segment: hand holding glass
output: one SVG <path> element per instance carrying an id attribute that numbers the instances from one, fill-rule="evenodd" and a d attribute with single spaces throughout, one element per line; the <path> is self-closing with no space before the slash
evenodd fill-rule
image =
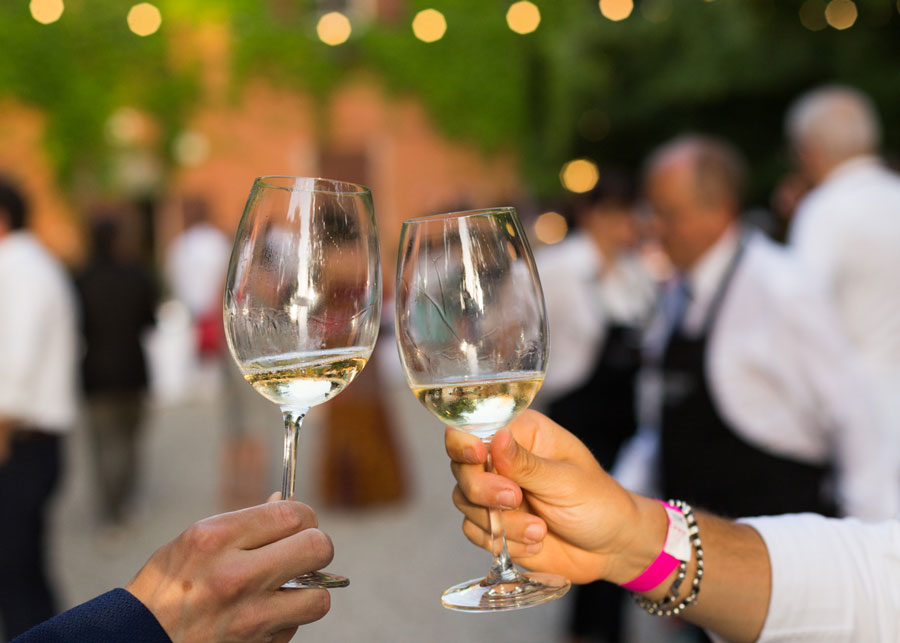
<path id="1" fill-rule="evenodd" d="M 543 382 L 548 354 L 548 333 L 543 293 L 527 239 L 512 207 L 432 216 L 406 221 L 402 226 L 396 289 L 396 330 L 401 362 L 409 385 L 421 403 L 442 422 L 472 433 L 488 444 L 495 433 L 528 407 Z M 506 610 L 532 606 L 563 596 L 571 586 L 568 580 L 552 574 L 521 572 L 513 565 L 508 553 L 499 509 L 489 509 L 493 558 L 489 576 L 465 582 L 443 592 L 442 603 L 450 609 L 482 611 Z M 490 472 L 492 464 L 489 456 L 486 466 Z"/>
<path id="2" fill-rule="evenodd" d="M 373 350 L 380 322 L 381 298 L 380 256 L 371 196 L 367 187 L 322 179 L 271 176 L 255 179 L 238 229 L 229 267 L 224 304 L 224 322 L 229 348 L 247 381 L 261 394 L 281 407 L 285 424 L 283 499 L 294 496 L 299 428 L 308 410 L 338 394 L 362 370 Z M 292 580 L 283 587 L 340 587 L 349 584 L 347 578 L 315 571 Z"/>

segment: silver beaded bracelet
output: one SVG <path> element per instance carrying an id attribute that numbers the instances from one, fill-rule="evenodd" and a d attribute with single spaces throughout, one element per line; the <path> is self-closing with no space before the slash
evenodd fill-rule
<path id="1" fill-rule="evenodd" d="M 669 504 L 678 508 L 683 514 L 687 523 L 690 538 L 697 557 L 697 568 L 692 583 L 691 592 L 682 600 L 678 602 L 678 593 L 681 585 L 686 575 L 687 562 L 682 562 L 679 567 L 678 574 L 665 598 L 659 602 L 651 601 L 638 594 L 633 594 L 633 598 L 640 607 L 651 614 L 659 616 L 676 616 L 688 606 L 696 602 L 700 591 L 700 585 L 704 572 L 703 551 L 697 523 L 689 504 L 680 500 L 669 500 Z"/>

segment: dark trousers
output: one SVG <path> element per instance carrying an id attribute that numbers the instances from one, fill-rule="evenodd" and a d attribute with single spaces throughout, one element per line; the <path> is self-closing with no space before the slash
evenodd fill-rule
<path id="1" fill-rule="evenodd" d="M 24 433 L 14 436 L 10 459 L 0 467 L 0 621 L 7 637 L 11 639 L 56 614 L 54 598 L 45 574 L 45 508 L 59 476 L 61 447 L 59 437 L 46 434 Z"/>
<path id="2" fill-rule="evenodd" d="M 138 444 L 144 407 L 143 396 L 140 392 L 91 394 L 87 400 L 88 431 L 92 448 L 100 498 L 100 516 L 105 521 L 117 523 L 123 520 L 127 502 L 134 491 L 138 466 Z"/>

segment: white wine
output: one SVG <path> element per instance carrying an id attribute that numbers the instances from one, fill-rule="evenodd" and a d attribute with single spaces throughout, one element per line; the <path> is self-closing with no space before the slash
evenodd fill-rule
<path id="1" fill-rule="evenodd" d="M 421 403 L 441 421 L 454 427 L 469 431 L 481 437 L 488 437 L 513 419 L 530 404 L 543 382 L 543 372 L 529 372 L 501 373 L 489 378 L 466 380 L 440 381 L 426 385 L 413 386 L 412 390 Z"/>
<path id="2" fill-rule="evenodd" d="M 355 378 L 365 365 L 371 351 L 364 347 L 345 348 L 286 354 L 252 360 L 244 364 L 242 371 L 245 379 L 263 396 L 279 405 L 306 408 L 323 403 L 338 393 Z"/>

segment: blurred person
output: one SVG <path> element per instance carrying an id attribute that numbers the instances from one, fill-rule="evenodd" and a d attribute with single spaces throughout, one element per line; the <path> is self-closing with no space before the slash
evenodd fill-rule
<path id="1" fill-rule="evenodd" d="M 312 508 L 298 502 L 273 502 L 196 522 L 175 539 L 157 550 L 125 588 L 115 589 L 46 621 L 17 638 L 14 643 L 171 643 L 288 642 L 299 626 L 322 618 L 330 608 L 329 592 L 323 589 L 281 590 L 282 583 L 302 574 L 324 568 L 333 558 L 333 546 L 328 536 L 316 528 L 317 520 Z"/>
<path id="2" fill-rule="evenodd" d="M 84 345 L 82 377 L 87 413 L 87 427 L 95 463 L 99 493 L 101 520 L 106 527 L 122 527 L 128 501 L 132 499 L 139 468 L 138 447 L 148 381 L 147 368 L 141 342 L 143 334 L 153 326 L 157 296 L 152 278 L 139 262 L 127 258 L 121 242 L 120 225 L 112 212 L 105 213 L 91 225 L 91 245 L 88 263 L 75 279 L 81 305 L 81 326 Z"/>
<path id="3" fill-rule="evenodd" d="M 876 410 L 862 374 L 826 300 L 788 253 L 757 233 L 743 231 L 737 224 L 744 167 L 738 152 L 723 142 L 700 136 L 685 136 L 660 147 L 649 159 L 645 176 L 647 197 L 657 219 L 661 243 L 679 274 L 667 288 L 645 342 L 646 367 L 641 380 L 641 430 L 617 470 L 627 487 L 640 484 L 635 474 L 658 471 L 661 492 L 728 516 L 775 514 L 811 511 L 828 515 L 838 512 L 871 520 L 896 516 L 899 503 L 896 483 L 897 463 L 882 416 Z"/>
<path id="4" fill-rule="evenodd" d="M 445 433 L 445 444 L 457 482 L 453 495 L 454 504 L 465 516 L 463 531 L 471 542 L 486 549 L 491 547 L 486 505 L 504 507 L 504 523 L 511 557 L 529 570 L 561 574 L 580 584 L 600 578 L 632 587 L 638 578 L 648 581 L 638 590 L 643 601 L 664 602 L 665 597 L 675 595 L 669 605 L 675 608 L 697 590 L 695 600 L 677 614 L 729 641 L 816 641 L 829 643 L 900 641 L 900 520 L 866 524 L 854 519 L 828 519 L 814 514 L 745 518 L 736 523 L 696 510 L 696 524 L 686 520 L 679 525 L 679 514 L 686 518 L 687 510 L 665 509 L 661 502 L 624 489 L 601 468 L 586 448 L 570 433 L 537 412 L 527 411 L 496 434 L 488 447 L 476 437 L 450 428 Z M 485 473 L 484 464 L 489 449 L 495 473 Z M 686 560 L 684 580 L 675 587 L 681 567 L 675 564 Z M 685 521 L 687 538 L 678 534 Z"/>
<path id="5" fill-rule="evenodd" d="M 900 437 L 900 251 L 900 175 L 886 167 L 878 155 L 881 137 L 881 125 L 875 107 L 867 96 L 849 87 L 829 86 L 814 90 L 798 99 L 787 114 L 787 133 L 799 169 L 815 187 L 801 202 L 790 230 L 789 243 L 798 258 L 823 287 L 836 308 L 842 328 L 861 357 L 866 371 L 890 420 L 894 435 Z"/>
<path id="6" fill-rule="evenodd" d="M 233 241 L 210 221 L 208 203 L 201 196 L 191 196 L 182 200 L 185 228 L 172 242 L 166 255 L 166 275 L 173 293 L 188 309 L 193 320 L 196 353 L 204 364 L 222 375 L 225 437 L 223 445 L 220 481 L 222 505 L 229 510 L 256 504 L 265 492 L 265 450 L 262 441 L 250 431 L 256 394 L 245 382 L 237 366 L 227 353 L 222 316 L 223 294 Z"/>
<path id="7" fill-rule="evenodd" d="M 537 250 L 535 258 L 544 288 L 553 357 L 540 392 L 551 418 L 570 429 L 588 447 L 604 468 L 610 469 L 620 447 L 636 430 L 635 387 L 640 361 L 640 337 L 654 301 L 655 284 L 638 255 L 638 234 L 635 210 L 636 192 L 630 179 L 622 173 L 603 172 L 596 187 L 576 202 L 575 218 L 576 230 L 558 244 Z M 622 639 L 622 590 L 607 583 L 598 582 L 574 588 L 574 603 L 569 629 L 573 641 L 585 640 L 614 642 Z"/>
<path id="8" fill-rule="evenodd" d="M 28 208 L 24 197 L 10 181 L 0 178 L 0 623 L 10 639 L 54 614 L 56 610 L 45 564 L 45 509 L 56 486 L 61 466 L 61 436 L 71 429 L 77 415 L 77 316 L 74 289 L 64 268 L 26 228 Z"/>
<path id="9" fill-rule="evenodd" d="M 222 231 L 211 223 L 207 203 L 200 197 L 190 197 L 183 200 L 185 229 L 172 241 L 167 253 L 165 264 L 167 279 L 175 297 L 187 307 L 193 317 L 197 338 L 197 348 L 201 357 L 219 357 L 224 347 L 224 332 L 222 328 L 222 299 L 225 278 L 232 247 L 232 242 Z"/>

